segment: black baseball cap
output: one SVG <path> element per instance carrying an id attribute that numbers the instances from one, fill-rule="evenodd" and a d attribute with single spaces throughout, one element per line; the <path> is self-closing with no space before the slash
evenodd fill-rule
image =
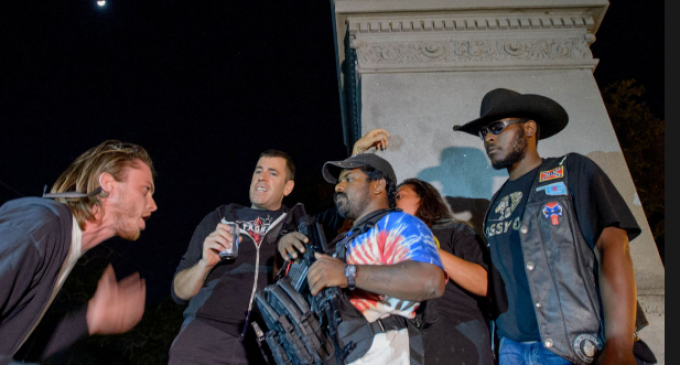
<path id="1" fill-rule="evenodd" d="M 336 184 L 341 171 L 344 169 L 348 170 L 369 166 L 384 173 L 388 177 L 395 183 L 397 182 L 395 173 L 389 162 L 374 153 L 363 153 L 348 158 L 342 161 L 329 161 L 324 164 L 322 172 L 325 180 L 330 183 Z"/>

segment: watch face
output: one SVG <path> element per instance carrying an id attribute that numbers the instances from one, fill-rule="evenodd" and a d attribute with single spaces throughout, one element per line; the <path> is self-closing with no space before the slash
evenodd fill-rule
<path id="1" fill-rule="evenodd" d="M 355 286 L 356 266 L 352 265 L 346 265 L 344 271 L 346 277 L 348 282 L 348 289 L 351 290 L 355 290 Z"/>

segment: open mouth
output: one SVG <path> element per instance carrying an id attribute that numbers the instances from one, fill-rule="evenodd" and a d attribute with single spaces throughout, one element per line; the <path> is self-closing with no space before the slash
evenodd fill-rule
<path id="1" fill-rule="evenodd" d="M 140 231 L 143 230 L 145 230 L 146 226 L 146 222 L 149 218 L 149 216 L 142 216 L 141 218 L 142 220 L 140 226 Z"/>

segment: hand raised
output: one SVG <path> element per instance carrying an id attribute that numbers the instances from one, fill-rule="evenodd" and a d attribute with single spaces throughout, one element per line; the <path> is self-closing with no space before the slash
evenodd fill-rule
<path id="1" fill-rule="evenodd" d="M 384 150 L 388 147 L 389 143 L 388 139 L 392 136 L 384 129 L 374 129 L 369 131 L 356 142 L 353 147 L 353 154 L 362 153 L 374 146 L 377 150 Z"/>
<path id="2" fill-rule="evenodd" d="M 145 282 L 137 272 L 117 282 L 113 268 L 109 263 L 100 279 L 95 293 L 88 303 L 86 317 L 88 328 L 90 334 L 115 334 L 127 332 L 135 326 L 141 319 L 144 311 L 146 290 Z"/>

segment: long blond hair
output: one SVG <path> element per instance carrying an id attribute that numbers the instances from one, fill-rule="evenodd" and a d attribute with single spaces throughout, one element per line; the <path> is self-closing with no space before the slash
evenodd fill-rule
<path id="1" fill-rule="evenodd" d="M 105 172 L 109 173 L 119 182 L 125 181 L 127 169 L 138 159 L 150 168 L 154 179 L 156 175 L 150 156 L 144 148 L 136 144 L 126 143 L 116 140 L 107 140 L 92 148 L 79 156 L 58 178 L 51 189 L 51 193 L 75 192 L 86 193 L 91 193 L 100 187 L 98 179 L 101 174 Z M 68 198 L 58 198 L 57 200 L 67 205 L 76 219 L 80 227 L 84 230 L 85 220 L 94 220 L 93 208 L 96 204 L 101 210 L 102 206 L 100 198 L 107 197 L 107 193 L 103 191 L 98 194 L 76 199 Z"/>

